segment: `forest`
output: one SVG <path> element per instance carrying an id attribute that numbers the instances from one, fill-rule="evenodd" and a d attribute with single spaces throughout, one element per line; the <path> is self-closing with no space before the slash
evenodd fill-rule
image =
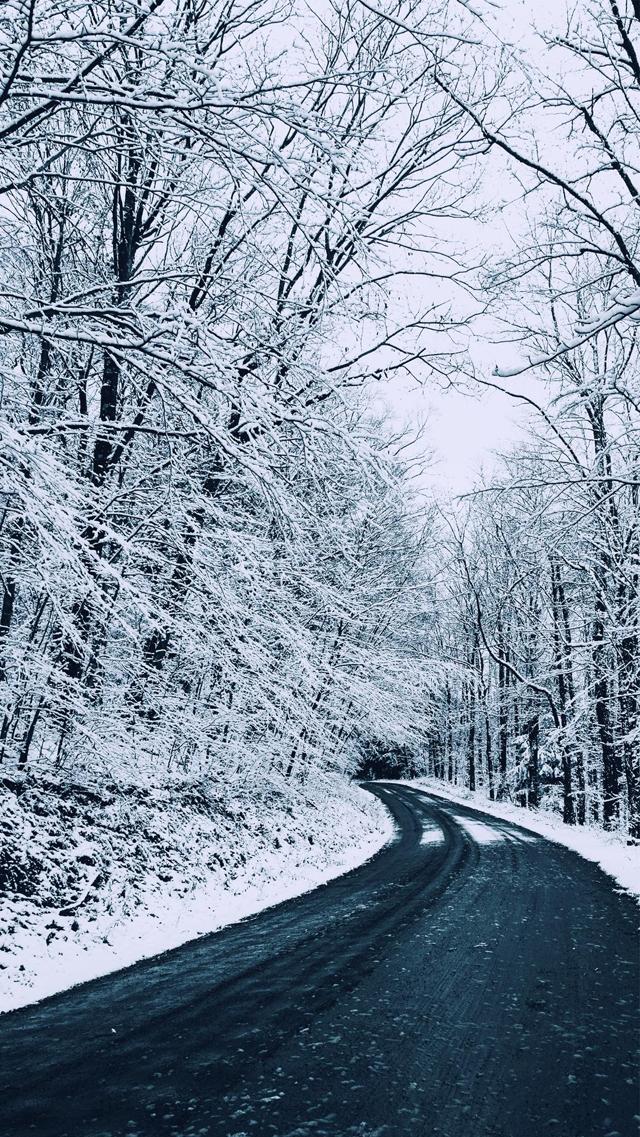
<path id="1" fill-rule="evenodd" d="M 312 772 L 354 777 L 374 753 L 409 775 L 423 773 L 529 807 L 557 810 L 569 824 L 595 823 L 640 839 L 640 380 L 637 367 L 640 308 L 640 7 L 637 0 L 585 0 L 516 29 L 498 6 L 477 0 L 322 0 L 71 0 L 7 0 L 0 11 L 0 582 L 0 773 L 84 784 L 306 784 Z M 465 391 L 471 399 L 496 388 L 520 408 L 526 428 L 466 495 L 446 500 L 427 491 L 421 472 L 434 438 L 380 408 L 407 382 Z"/>

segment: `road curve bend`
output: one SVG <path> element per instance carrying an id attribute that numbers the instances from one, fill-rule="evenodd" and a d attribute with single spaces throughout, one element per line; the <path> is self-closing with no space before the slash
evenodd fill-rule
<path id="1" fill-rule="evenodd" d="M 520 1137 L 629 1137 L 636 1132 L 638 1101 L 636 1043 L 638 971 L 636 906 L 597 867 L 525 830 L 407 786 L 378 783 L 368 786 L 392 812 L 398 830 L 394 841 L 363 866 L 310 893 L 172 951 L 0 1018 L 0 1137 Z"/>

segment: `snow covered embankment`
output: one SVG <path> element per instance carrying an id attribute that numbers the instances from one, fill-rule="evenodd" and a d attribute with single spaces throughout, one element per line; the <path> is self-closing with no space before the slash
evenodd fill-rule
<path id="1" fill-rule="evenodd" d="M 640 899 L 640 847 L 627 845 L 623 837 L 616 833 L 608 833 L 595 826 L 574 827 L 566 824 L 556 815 L 547 811 L 535 811 L 504 802 L 493 802 L 480 793 L 447 785 L 438 780 L 427 778 L 404 780 L 404 783 L 454 802 L 460 802 L 489 815 L 509 821 L 567 847 L 587 859 L 596 863 L 624 889 Z"/>
<path id="2" fill-rule="evenodd" d="M 393 822 L 380 801 L 354 785 L 327 777 L 295 794 L 287 787 L 231 791 L 219 783 L 178 784 L 162 789 L 134 786 L 97 789 L 28 777 L 0 780 L 0 1012 L 14 1009 L 180 944 L 311 889 L 367 860 L 393 837 Z"/>

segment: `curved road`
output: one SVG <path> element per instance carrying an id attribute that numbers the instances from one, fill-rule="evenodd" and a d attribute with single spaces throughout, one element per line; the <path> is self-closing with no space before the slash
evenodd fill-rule
<path id="1" fill-rule="evenodd" d="M 0 1135 L 6 1137 L 447 1137 L 632 1137 L 639 1105 L 635 1058 L 638 979 L 635 903 L 617 892 L 596 866 L 517 827 L 402 785 L 377 784 L 370 787 L 392 811 L 398 827 L 397 840 L 362 867 L 313 892 L 171 952 L 0 1019 Z"/>

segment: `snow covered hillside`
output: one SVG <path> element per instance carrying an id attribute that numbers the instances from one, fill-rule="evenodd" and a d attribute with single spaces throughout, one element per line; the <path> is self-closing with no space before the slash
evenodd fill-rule
<path id="1" fill-rule="evenodd" d="M 6 778 L 0 785 L 0 891 L 3 895 L 0 922 L 0 1010 L 10 1010 L 174 946 L 309 889 L 353 867 L 370 857 L 391 838 L 394 829 L 383 804 L 350 782 L 325 775 L 308 781 L 304 788 L 264 783 L 250 792 L 215 782 L 183 783 L 160 789 L 139 786 L 94 788 L 30 776 Z"/>

